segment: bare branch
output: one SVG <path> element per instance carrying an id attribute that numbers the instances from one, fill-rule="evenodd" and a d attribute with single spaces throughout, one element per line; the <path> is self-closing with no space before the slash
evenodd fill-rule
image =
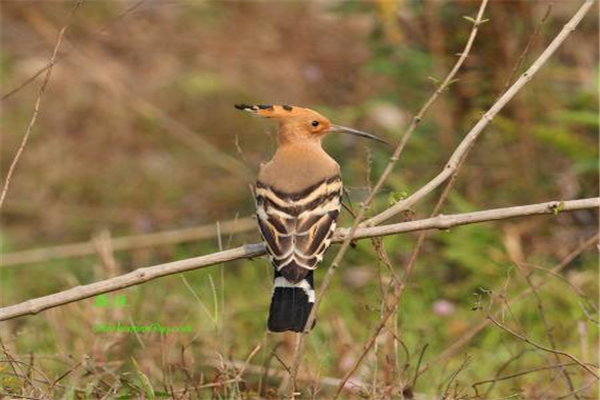
<path id="1" fill-rule="evenodd" d="M 377 225 L 407 209 L 416 203 L 438 187 L 445 181 L 452 176 L 461 160 L 472 144 L 480 135 L 484 129 L 514 96 L 530 81 L 540 68 L 544 65 L 557 49 L 574 30 L 592 6 L 595 0 L 585 0 L 581 7 L 556 37 L 531 66 L 497 101 L 482 117 L 466 136 L 456 149 L 442 171 L 434 178 L 406 199 L 400 201 L 376 216 L 364 222 L 361 226 L 372 226 Z"/>
<path id="2" fill-rule="evenodd" d="M 23 151 L 27 143 L 38 116 L 42 98 L 45 92 L 50 79 L 55 61 L 61 44 L 65 34 L 71 22 L 76 11 L 84 0 L 78 0 L 71 12 L 66 23 L 59 32 L 58 38 L 54 47 L 52 56 L 42 84 L 35 102 L 33 114 L 28 124 L 20 145 L 9 168 L 0 196 L 0 209 L 1 209 L 5 199 L 12 176 Z"/>
<path id="3" fill-rule="evenodd" d="M 511 218 L 519 216 L 554 213 L 559 213 L 563 211 L 571 211 L 579 209 L 598 208 L 600 205 L 600 198 L 590 198 L 592 199 L 576 200 L 561 202 L 556 201 L 531 205 L 512 207 L 452 215 L 439 215 L 435 217 L 421 220 L 364 228 L 359 228 L 354 236 L 354 239 L 363 239 L 369 237 L 385 236 L 399 233 L 419 231 L 430 229 L 448 229 L 459 225 Z M 349 229 L 345 228 L 339 228 L 334 235 L 334 241 L 341 241 L 342 237 L 348 234 Z"/>
<path id="4" fill-rule="evenodd" d="M 26 301 L 15 305 L 0 308 L 0 321 L 15 318 L 20 316 L 37 314 L 41 311 L 109 292 L 136 285 L 165 276 L 214 265 L 239 259 L 252 258 L 264 255 L 265 251 L 263 243 L 255 243 L 207 255 L 138 269 L 127 274 L 86 285 L 76 287 L 57 293 Z M 440 215 L 433 218 L 368 228 L 358 228 L 352 239 L 363 239 L 431 229 L 447 229 L 457 226 L 481 222 L 499 220 L 531 215 L 554 214 L 561 212 L 600 208 L 600 198 L 585 199 L 561 202 L 557 201 L 523 206 L 512 207 L 469 213 L 444 216 Z M 333 241 L 339 243 L 347 239 L 349 228 L 341 228 L 336 231 Z"/>

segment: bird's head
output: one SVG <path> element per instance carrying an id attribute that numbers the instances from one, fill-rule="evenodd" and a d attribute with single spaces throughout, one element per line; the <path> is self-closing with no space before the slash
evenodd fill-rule
<path id="1" fill-rule="evenodd" d="M 247 111 L 256 115 L 273 119 L 279 122 L 280 127 L 279 134 L 279 139 L 281 143 L 305 140 L 320 141 L 326 134 L 338 132 L 351 134 L 388 144 L 387 142 L 374 135 L 351 128 L 333 124 L 324 116 L 313 110 L 306 108 L 296 106 L 284 105 L 256 105 L 238 104 L 234 106 L 238 109 Z"/>

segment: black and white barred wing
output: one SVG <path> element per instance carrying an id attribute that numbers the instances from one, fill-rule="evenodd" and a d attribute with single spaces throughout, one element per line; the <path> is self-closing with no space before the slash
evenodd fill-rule
<path id="1" fill-rule="evenodd" d="M 258 182 L 256 189 L 256 196 L 258 223 L 273 265 L 276 270 L 276 276 L 282 276 L 292 283 L 298 283 L 311 271 L 316 268 L 330 244 L 341 205 L 342 182 L 340 176 L 335 176 L 310 187 L 298 193 L 282 193 Z"/>

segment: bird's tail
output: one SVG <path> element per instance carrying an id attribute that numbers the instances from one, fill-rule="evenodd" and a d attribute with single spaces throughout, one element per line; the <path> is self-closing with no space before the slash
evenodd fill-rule
<path id="1" fill-rule="evenodd" d="M 313 271 L 309 271 L 305 278 L 297 283 L 292 283 L 276 271 L 274 281 L 273 291 L 268 320 L 268 329 L 272 332 L 282 332 L 287 331 L 302 332 L 304 328 L 315 301 L 315 296 L 313 275 Z M 310 329 L 314 328 L 314 321 Z"/>

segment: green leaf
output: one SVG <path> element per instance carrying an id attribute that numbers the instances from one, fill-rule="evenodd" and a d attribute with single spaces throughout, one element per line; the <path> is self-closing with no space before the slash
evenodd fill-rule
<path id="1" fill-rule="evenodd" d="M 477 20 L 472 17 L 468 16 L 461 17 L 468 21 L 478 26 L 483 24 L 484 23 L 489 21 L 489 19 L 482 19 L 482 20 L 478 22 Z"/>
<path id="2" fill-rule="evenodd" d="M 459 81 L 461 79 L 455 78 L 449 81 L 445 87 L 446 88 L 450 87 L 453 84 Z"/>
<path id="3" fill-rule="evenodd" d="M 388 199 L 388 203 L 390 206 L 408 197 L 408 193 L 406 191 L 403 191 L 399 192 L 390 192 Z"/>

